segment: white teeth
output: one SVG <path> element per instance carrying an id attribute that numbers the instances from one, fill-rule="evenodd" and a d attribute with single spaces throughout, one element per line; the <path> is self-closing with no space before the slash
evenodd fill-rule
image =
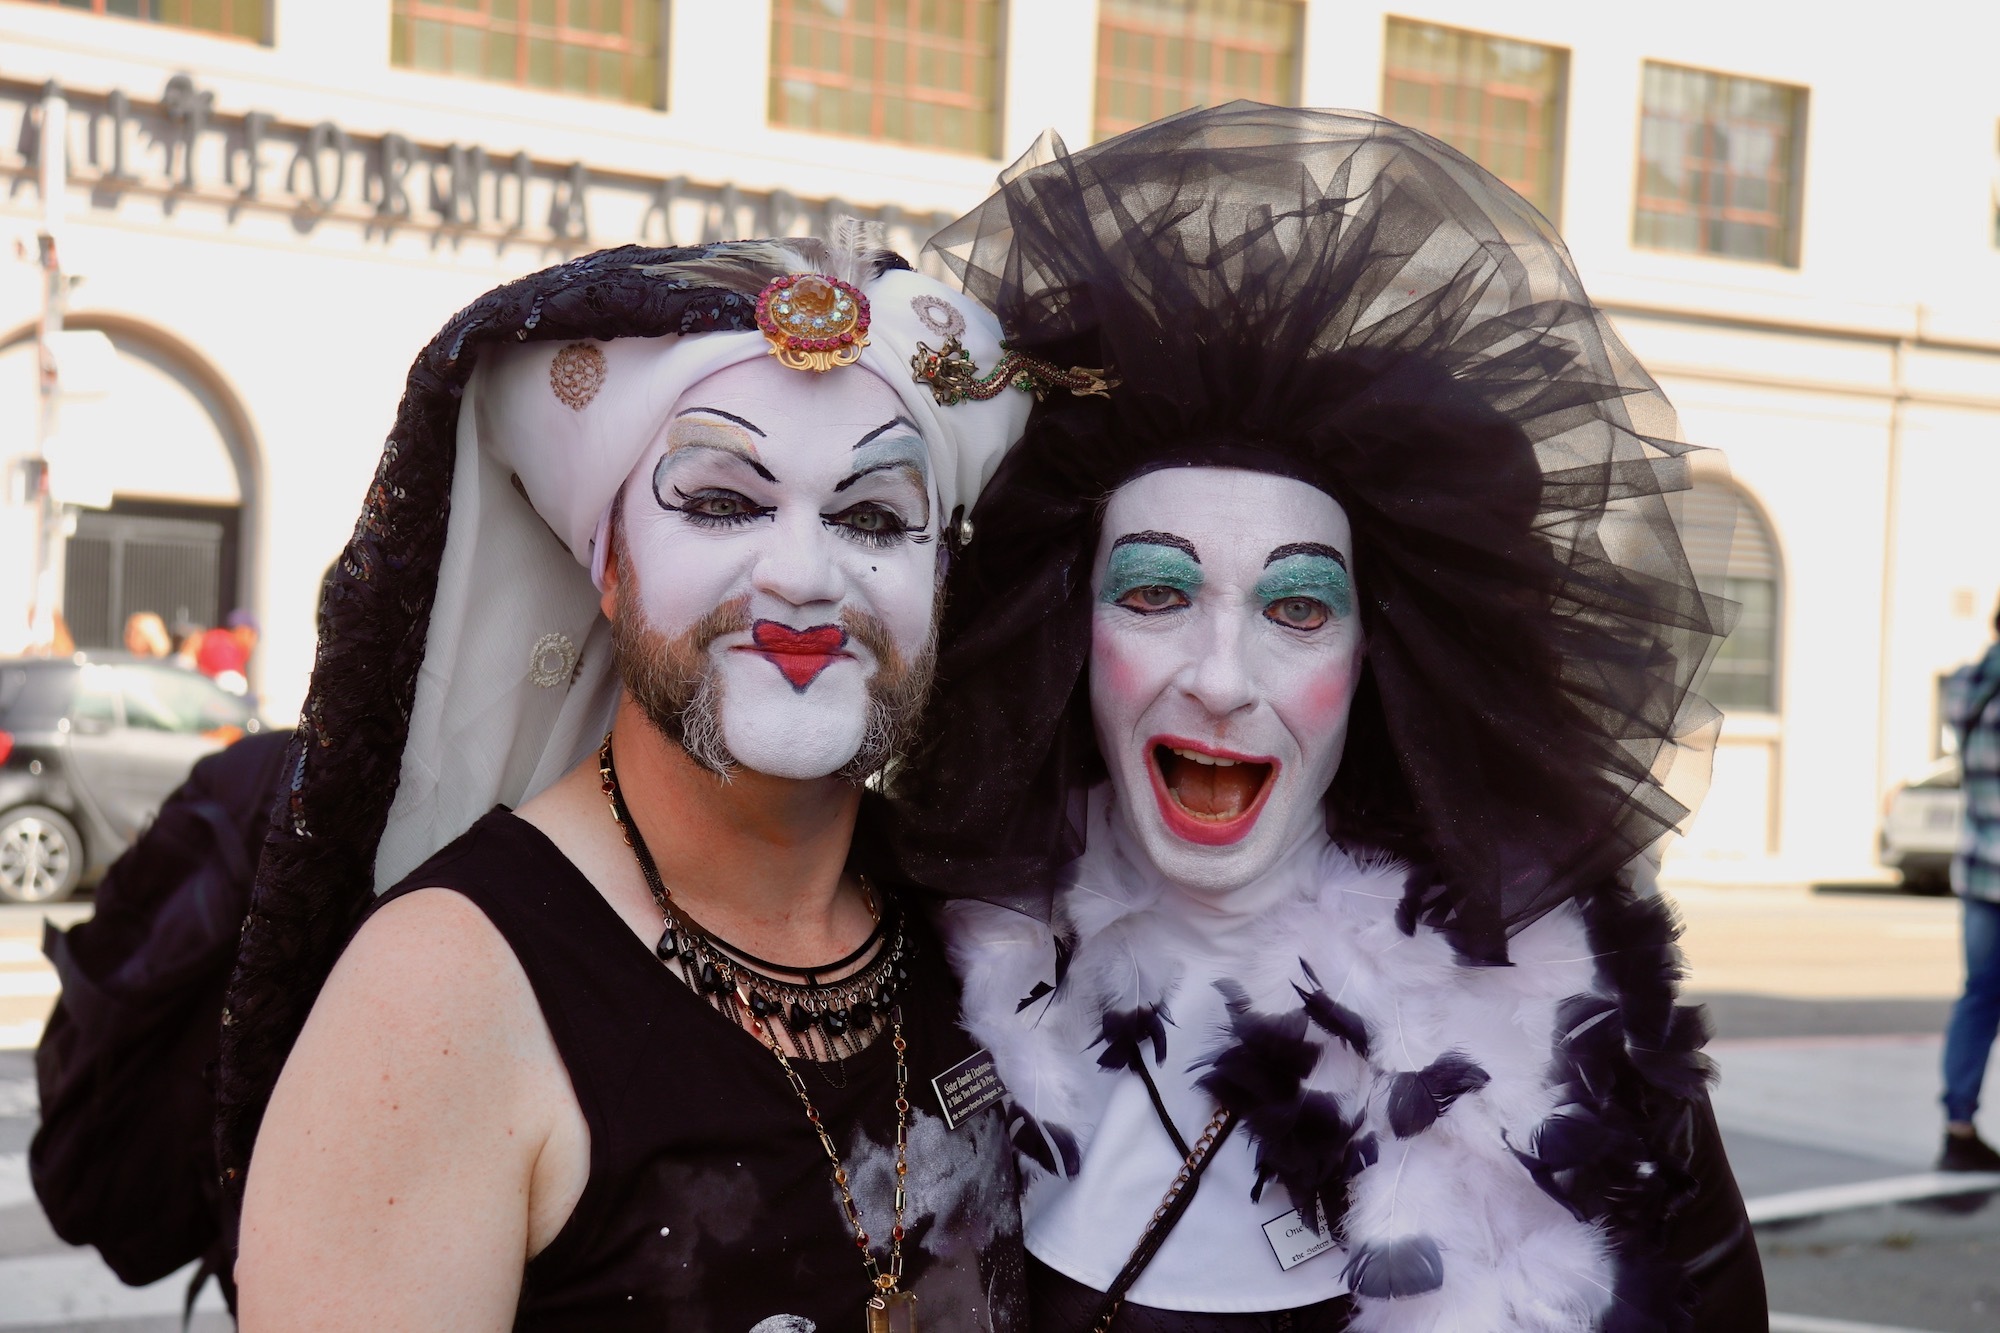
<path id="1" fill-rule="evenodd" d="M 1172 752 L 1180 757 L 1196 763 L 1208 766 L 1225 767 L 1236 766 L 1240 761 L 1177 747 L 1169 747 Z"/>

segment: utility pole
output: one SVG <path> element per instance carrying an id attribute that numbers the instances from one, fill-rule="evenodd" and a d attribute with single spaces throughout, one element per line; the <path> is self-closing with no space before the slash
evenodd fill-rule
<path id="1" fill-rule="evenodd" d="M 37 145 L 42 217 L 37 236 L 38 260 L 43 276 L 43 303 L 37 332 L 39 407 L 36 456 L 30 467 L 36 510 L 30 644 L 52 646 L 56 637 L 56 613 L 62 601 L 65 545 L 69 516 L 50 491 L 47 452 L 59 429 L 61 387 L 57 351 L 63 330 L 69 283 L 62 266 L 59 242 L 66 199 L 67 100 L 53 79 L 43 87 Z"/>

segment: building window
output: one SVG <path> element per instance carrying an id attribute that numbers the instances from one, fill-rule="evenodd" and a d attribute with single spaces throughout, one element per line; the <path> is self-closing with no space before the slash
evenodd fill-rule
<path id="1" fill-rule="evenodd" d="M 266 19 L 269 0 L 31 0 L 36 3 L 158 23 L 164 25 L 236 37 L 262 43 L 269 41 Z"/>
<path id="2" fill-rule="evenodd" d="M 2000 162 L 1997 162 L 1991 194 L 1992 204 L 1992 239 L 1996 248 L 2000 248 Z M 1996 123 L 1996 155 L 2000 155 L 2000 123 Z"/>
<path id="3" fill-rule="evenodd" d="M 998 101 L 1001 0 L 772 0 L 770 119 L 774 125 L 994 157 L 1000 149 Z"/>
<path id="4" fill-rule="evenodd" d="M 1682 531 L 1691 565 L 1705 580 L 1719 573 L 1724 595 L 1739 606 L 1736 624 L 1715 657 L 1703 692 L 1710 702 L 1724 709 L 1775 713 L 1778 709 L 1778 675 L 1780 656 L 1781 577 L 1776 545 L 1769 526 L 1758 508 L 1732 486 L 1700 485 L 1682 497 Z"/>
<path id="5" fill-rule="evenodd" d="M 1634 239 L 1638 246 L 1754 260 L 1796 267 L 1807 90 L 1802 88 L 1648 62 L 1644 68 L 1643 109 Z"/>
<path id="6" fill-rule="evenodd" d="M 1558 216 L 1568 55 L 1563 49 L 1391 17 L 1387 22 L 1383 108 L 1388 117 L 1430 134 L 1457 148 L 1521 193 L 1550 218 Z"/>
<path id="7" fill-rule="evenodd" d="M 655 107 L 662 105 L 660 0 L 392 0 L 391 63 L 397 67 Z"/>
<path id="8" fill-rule="evenodd" d="M 1292 0 L 1100 0 L 1095 133 L 1100 140 L 1190 107 L 1219 105 L 1240 98 L 1275 104 L 1295 104 L 1299 94 L 1299 58 L 1303 5 Z"/>

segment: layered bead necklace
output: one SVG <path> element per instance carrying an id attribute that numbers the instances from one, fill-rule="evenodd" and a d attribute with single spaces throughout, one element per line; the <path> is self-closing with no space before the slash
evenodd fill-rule
<path id="1" fill-rule="evenodd" d="M 625 804 L 613 762 L 611 733 L 607 733 L 598 755 L 602 793 L 666 923 L 655 954 L 711 1005 L 762 1041 L 777 1059 L 828 1159 L 835 1189 L 873 1289 L 865 1307 L 867 1333 L 915 1333 L 915 1293 L 902 1290 L 909 1117 L 907 1051 L 896 994 L 907 980 L 901 912 L 893 902 L 884 903 L 863 879 L 875 927 L 862 945 L 843 958 L 807 969 L 769 962 L 723 940 L 679 910 Z M 892 1227 L 886 1272 L 874 1255 L 845 1167 L 800 1074 L 777 1039 L 773 1020 L 782 1021 L 802 1056 L 825 1064 L 859 1052 L 878 1023 L 887 1023 L 895 1060 L 896 1153 Z M 851 976 L 823 984 L 819 977 L 844 972 L 872 951 L 876 958 Z"/>

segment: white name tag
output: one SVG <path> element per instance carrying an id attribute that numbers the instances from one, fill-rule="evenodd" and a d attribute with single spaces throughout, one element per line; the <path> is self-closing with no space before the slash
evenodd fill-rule
<path id="1" fill-rule="evenodd" d="M 1263 1224 L 1263 1230 L 1282 1269 L 1287 1271 L 1337 1246 L 1326 1218 L 1323 1205 L 1316 1202 L 1318 1234 L 1307 1228 L 1300 1212 L 1295 1209 Z"/>

